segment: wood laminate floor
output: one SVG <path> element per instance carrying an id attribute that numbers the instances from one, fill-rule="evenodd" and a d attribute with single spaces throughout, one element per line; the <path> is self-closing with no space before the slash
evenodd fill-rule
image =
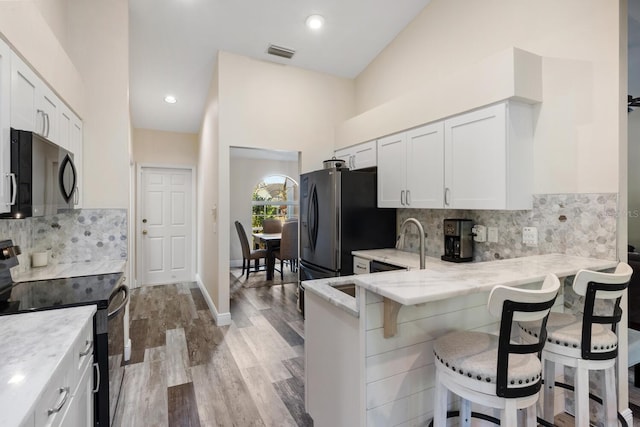
<path id="1" fill-rule="evenodd" d="M 304 409 L 304 325 L 302 317 L 296 308 L 296 285 L 292 283 L 268 287 L 248 288 L 236 286 L 231 302 L 232 325 L 223 327 L 216 326 L 201 292 L 195 283 L 142 287 L 132 291 L 130 311 L 131 322 L 130 331 L 133 347 L 131 360 L 125 367 L 124 380 L 118 397 L 113 427 L 158 426 L 204 427 L 213 426 L 313 426 L 313 422 Z M 633 370 L 630 370 L 630 401 L 634 416 L 633 427 L 640 427 L 640 390 L 633 387 Z M 567 414 L 556 417 L 556 426 L 574 426 L 573 418 Z"/>
<path id="2" fill-rule="evenodd" d="M 231 299 L 232 325 L 222 327 L 216 326 L 201 292 L 195 284 L 181 283 L 174 285 L 150 286 L 132 290 L 130 311 L 131 322 L 130 331 L 133 346 L 131 361 L 127 364 L 113 422 L 114 427 L 155 426 L 240 426 L 313 426 L 313 422 L 304 409 L 304 357 L 303 320 L 296 308 L 296 284 L 255 288 L 241 288 Z"/>

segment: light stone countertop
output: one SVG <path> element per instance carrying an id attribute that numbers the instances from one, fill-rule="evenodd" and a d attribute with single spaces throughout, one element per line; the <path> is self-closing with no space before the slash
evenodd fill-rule
<path id="1" fill-rule="evenodd" d="M 92 318 L 96 310 L 96 305 L 85 306 L 12 315 L 0 316 L 0 368 L 0 426 L 18 426 L 30 414 L 52 375 L 82 331 L 82 327 Z"/>
<path id="2" fill-rule="evenodd" d="M 304 288 L 333 304 L 356 316 L 358 312 L 357 299 L 348 296 L 332 287 L 339 284 L 354 283 L 359 287 L 373 292 L 403 305 L 413 305 L 491 290 L 496 285 L 516 286 L 531 283 L 542 282 L 548 273 L 555 273 L 559 278 L 576 274 L 580 269 L 603 270 L 616 267 L 617 261 L 580 257 L 558 254 L 549 254 L 486 262 L 453 263 L 427 257 L 425 270 L 416 269 L 322 279 L 303 282 Z M 391 253 L 379 252 L 380 257 L 370 258 L 390 263 L 406 266 L 413 265 L 397 262 L 402 255 Z M 360 256 L 366 252 L 372 257 L 371 251 L 358 251 L 353 254 Z"/>
<path id="3" fill-rule="evenodd" d="M 124 272 L 125 265 L 126 261 L 118 260 L 112 260 L 110 261 L 76 262 L 75 263 L 51 264 L 45 267 L 36 267 L 22 273 L 18 273 L 12 272 L 12 277 L 14 282 L 19 282 L 45 280 L 60 278 L 76 277 L 83 276 L 104 274 Z"/>

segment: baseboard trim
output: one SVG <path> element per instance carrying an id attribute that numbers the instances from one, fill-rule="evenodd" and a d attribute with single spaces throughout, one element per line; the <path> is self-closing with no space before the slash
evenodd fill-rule
<path id="1" fill-rule="evenodd" d="M 624 418 L 627 423 L 628 426 L 633 426 L 633 414 L 631 409 L 629 408 L 625 408 L 621 413 L 622 417 Z"/>
<path id="2" fill-rule="evenodd" d="M 218 313 L 217 309 L 203 283 L 199 274 L 196 274 L 196 282 L 201 291 L 206 302 L 217 326 L 225 326 L 231 324 L 231 316 L 230 312 L 224 313 Z"/>

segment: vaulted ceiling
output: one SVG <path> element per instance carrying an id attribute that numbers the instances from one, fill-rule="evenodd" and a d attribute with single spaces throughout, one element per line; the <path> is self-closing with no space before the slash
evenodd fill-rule
<path id="1" fill-rule="evenodd" d="M 183 132 L 198 132 L 217 54 L 221 50 L 349 78 L 355 78 L 401 30 L 428 4 L 430 0 L 404 0 L 400 1 L 378 0 L 178 0 L 130 0 L 130 95 L 133 127 Z M 266 54 L 269 43 L 295 50 L 295 55 L 289 60 Z M 325 26 L 319 31 L 312 31 L 305 26 L 305 19 L 312 14 L 321 14 L 325 19 Z M 169 93 L 177 98 L 176 104 L 166 104 L 163 99 Z"/>

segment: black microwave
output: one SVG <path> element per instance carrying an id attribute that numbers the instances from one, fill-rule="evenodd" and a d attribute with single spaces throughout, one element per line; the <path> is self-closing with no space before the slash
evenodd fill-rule
<path id="1" fill-rule="evenodd" d="M 77 198 L 77 174 L 72 153 L 34 132 L 11 129 L 11 171 L 9 175 L 11 183 L 11 212 L 1 214 L 0 218 L 17 218 L 36 217 L 55 214 L 73 209 Z"/>

